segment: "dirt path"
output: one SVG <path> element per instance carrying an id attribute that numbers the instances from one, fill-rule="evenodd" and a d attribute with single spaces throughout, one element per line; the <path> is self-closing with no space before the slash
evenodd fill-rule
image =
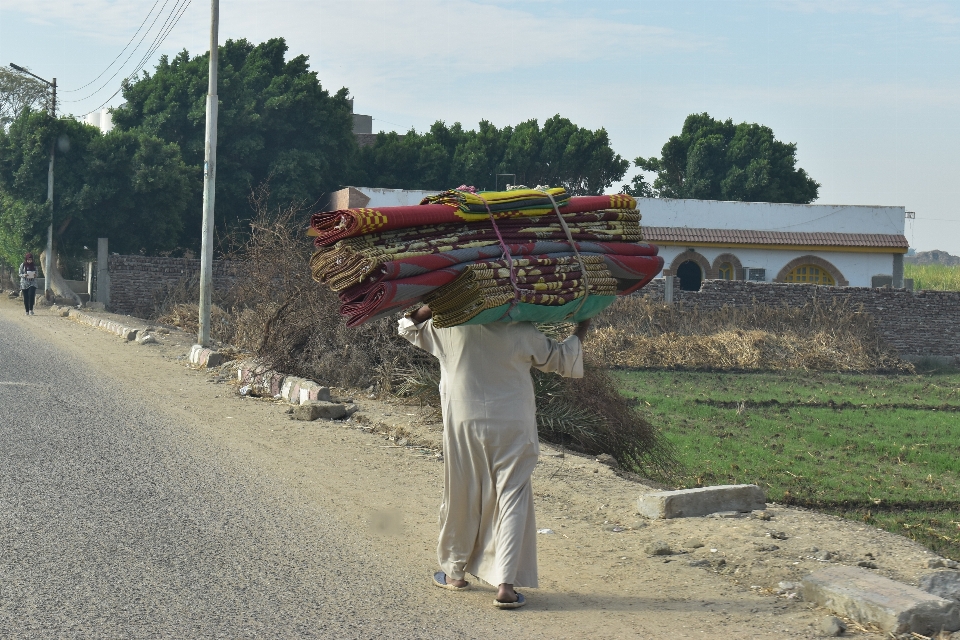
<path id="1" fill-rule="evenodd" d="M 802 510 L 769 505 L 769 518 L 700 518 L 645 522 L 636 513 L 636 499 L 647 487 L 621 477 L 595 460 L 545 447 L 534 478 L 538 526 L 554 532 L 538 535 L 541 589 L 528 591 L 529 606 L 517 612 L 498 612 L 489 605 L 493 591 L 487 586 L 458 595 L 437 590 L 430 596 L 437 608 L 472 607 L 495 616 L 513 615 L 527 636 L 549 638 L 811 638 L 824 612 L 781 590 L 779 582 L 792 582 L 832 561 L 855 565 L 862 560 L 874 561 L 880 574 L 914 584 L 932 554 L 908 540 L 868 526 Z M 122 380 L 132 394 L 234 452 L 308 501 L 335 505 L 343 521 L 366 531 L 385 556 L 422 572 L 425 591 L 434 567 L 442 462 L 426 444 L 438 442 L 440 428 L 416 408 L 368 399 L 362 392 L 338 391 L 356 401 L 361 410 L 351 421 L 303 423 L 290 420 L 284 404 L 238 396 L 235 384 L 219 382 L 213 372 L 190 369 L 185 360 L 193 337 L 174 331 L 152 346 L 131 343 L 40 309 L 34 318 L 15 317 L 17 322 L 30 322 L 37 337 L 78 354 L 98 373 Z M 662 540 L 679 553 L 669 556 L 649 556 L 647 546 Z M 13 320 L 18 307 L 3 296 L 0 313 Z M 413 444 L 398 447 L 387 435 L 396 429 Z M 872 639 L 884 636 L 852 627 L 848 635 Z M 823 552 L 835 554 L 827 563 Z"/>

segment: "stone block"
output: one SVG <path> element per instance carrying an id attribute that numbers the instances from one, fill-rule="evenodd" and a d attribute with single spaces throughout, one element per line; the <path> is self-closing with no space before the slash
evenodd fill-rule
<path id="1" fill-rule="evenodd" d="M 343 418 L 346 414 L 346 410 L 345 405 L 338 403 L 314 401 L 310 401 L 294 408 L 293 416 L 295 420 L 311 421 L 319 419 L 324 419 L 333 420 Z"/>
<path id="2" fill-rule="evenodd" d="M 204 347 L 198 344 L 194 344 L 191 348 L 189 356 L 189 362 L 196 365 L 208 367 L 209 368 L 219 366 L 224 363 L 224 357 L 219 353 L 209 348 Z"/>
<path id="3" fill-rule="evenodd" d="M 673 491 L 664 491 L 641 495 L 638 501 L 638 512 L 648 518 L 661 519 L 705 516 L 713 513 L 730 511 L 743 512 L 766 509 L 764 492 L 756 485 L 750 485 L 725 485 Z"/>
<path id="4" fill-rule="evenodd" d="M 243 383 L 252 382 L 258 370 L 262 372 L 265 368 L 254 360 L 243 360 L 237 368 L 238 382 Z"/>
<path id="5" fill-rule="evenodd" d="M 329 388 L 321 385 L 313 381 L 308 380 L 301 384 L 300 389 L 299 403 L 304 404 L 311 401 L 317 401 L 330 402 L 332 398 L 331 393 Z"/>
<path id="6" fill-rule="evenodd" d="M 300 404 L 300 389 L 302 384 L 306 382 L 304 379 L 294 376 L 289 376 L 285 378 L 281 387 L 280 394 L 283 399 L 293 404 Z"/>
<path id="7" fill-rule="evenodd" d="M 921 576 L 919 583 L 919 587 L 924 591 L 942 598 L 950 600 L 960 601 L 960 571 L 946 569 Z"/>
<path id="8" fill-rule="evenodd" d="M 813 573 L 802 580 L 803 599 L 855 620 L 859 623 L 876 625 L 885 632 L 894 634 L 915 633 L 930 635 L 944 629 L 950 632 L 960 630 L 960 604 L 931 594 L 914 587 L 900 583 L 859 568 L 837 565 Z"/>

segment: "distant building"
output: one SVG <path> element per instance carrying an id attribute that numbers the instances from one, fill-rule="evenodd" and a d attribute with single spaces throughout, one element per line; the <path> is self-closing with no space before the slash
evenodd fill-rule
<path id="1" fill-rule="evenodd" d="M 426 196 L 435 195 L 440 191 L 429 191 L 359 187 L 346 187 L 331 194 L 326 209 L 331 211 L 336 210 L 354 208 L 373 208 L 399 206 L 418 205 Z"/>
<path id="2" fill-rule="evenodd" d="M 665 262 L 662 276 L 677 276 L 681 290 L 697 291 L 704 279 L 748 280 L 770 282 L 788 282 L 843 286 L 871 287 L 876 282 L 892 282 L 894 287 L 903 287 L 903 257 L 909 247 L 904 233 L 905 208 L 895 206 L 811 205 L 753 202 L 731 202 L 679 199 L 642 198 L 638 200 L 645 240 L 657 245 Z"/>
<path id="3" fill-rule="evenodd" d="M 372 116 L 353 113 L 353 108 L 354 102 L 352 97 L 349 102 L 353 119 L 353 132 L 360 147 L 372 146 L 376 140 L 376 134 L 373 133 Z"/>
<path id="4" fill-rule="evenodd" d="M 104 108 L 86 115 L 83 121 L 87 124 L 92 125 L 97 127 L 105 134 L 111 131 L 114 127 L 111 114 L 107 108 Z"/>

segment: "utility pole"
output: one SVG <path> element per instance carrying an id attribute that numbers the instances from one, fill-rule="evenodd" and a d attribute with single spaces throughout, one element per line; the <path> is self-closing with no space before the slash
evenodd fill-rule
<path id="1" fill-rule="evenodd" d="M 203 209 L 200 284 L 199 320 L 198 343 L 205 347 L 210 345 L 210 319 L 212 296 L 212 267 L 216 166 L 218 100 L 217 91 L 219 0 L 211 0 L 211 22 L 208 94 L 206 104 L 206 130 L 204 176 Z"/>
<path id="2" fill-rule="evenodd" d="M 48 230 L 46 257 L 44 268 L 44 295 L 48 300 L 50 296 L 53 246 L 53 217 L 54 205 L 53 198 L 54 176 L 54 165 L 56 140 L 51 140 L 50 155 L 48 171 L 48 180 L 47 201 L 50 211 L 50 222 Z M 56 77 L 48 81 L 11 62 L 10 67 L 17 71 L 29 75 L 51 87 L 52 91 L 50 114 L 52 118 L 56 120 L 56 90 L 57 84 Z"/>

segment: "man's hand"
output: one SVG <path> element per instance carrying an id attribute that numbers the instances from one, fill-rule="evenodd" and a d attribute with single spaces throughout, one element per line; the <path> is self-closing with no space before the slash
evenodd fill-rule
<path id="1" fill-rule="evenodd" d="M 432 311 L 428 305 L 423 305 L 418 309 L 410 315 L 410 319 L 417 324 L 424 322 L 432 317 Z"/>
<path id="2" fill-rule="evenodd" d="M 591 323 L 591 319 L 587 319 L 578 323 L 576 329 L 574 333 L 582 343 L 584 340 Z"/>

